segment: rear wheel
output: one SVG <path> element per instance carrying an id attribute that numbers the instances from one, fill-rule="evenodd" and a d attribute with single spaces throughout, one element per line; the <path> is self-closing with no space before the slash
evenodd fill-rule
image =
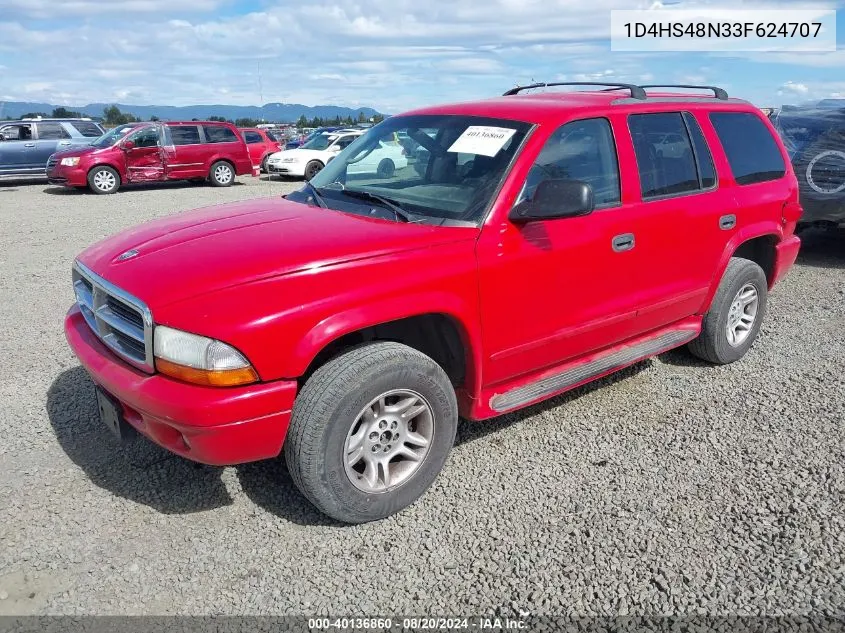
<path id="1" fill-rule="evenodd" d="M 324 166 L 320 161 L 314 160 L 309 162 L 306 166 L 304 173 L 304 177 L 306 181 L 310 181 L 315 175 L 321 171 Z"/>
<path id="2" fill-rule="evenodd" d="M 107 166 L 99 166 L 92 169 L 88 174 L 87 178 L 89 189 L 96 194 L 110 194 L 117 191 L 121 183 L 119 173 L 114 169 Z"/>
<path id="3" fill-rule="evenodd" d="M 378 342 L 355 348 L 329 361 L 309 378 L 296 400 L 284 449 L 288 468 L 297 487 L 320 511 L 342 522 L 359 523 L 380 519 L 400 511 L 418 499 L 432 483 L 444 465 L 455 438 L 458 416 L 455 392 L 443 369 L 429 357 L 407 346 L 391 342 Z"/>
<path id="4" fill-rule="evenodd" d="M 214 186 L 221 187 L 227 187 L 233 184 L 235 177 L 234 169 L 231 164 L 225 161 L 218 161 L 211 165 L 209 180 Z"/>
<path id="5" fill-rule="evenodd" d="M 689 349 L 695 356 L 715 364 L 728 364 L 736 361 L 744 356 L 753 344 L 760 330 L 767 306 L 767 279 L 759 265 L 752 261 L 736 257 L 731 259 L 717 291 L 710 309 L 704 318 L 700 336 L 689 344 Z"/>

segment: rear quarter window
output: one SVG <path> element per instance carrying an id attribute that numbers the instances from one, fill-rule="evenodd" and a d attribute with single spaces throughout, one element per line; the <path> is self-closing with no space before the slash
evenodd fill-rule
<path id="1" fill-rule="evenodd" d="M 786 168 L 779 146 L 768 128 L 759 116 L 752 113 L 734 112 L 714 112 L 709 115 L 724 150 L 736 182 L 740 185 L 746 185 L 775 180 L 784 176 Z"/>
<path id="2" fill-rule="evenodd" d="M 102 135 L 103 133 L 95 123 L 88 121 L 70 121 L 70 125 L 79 132 L 82 136 L 94 138 Z"/>
<path id="3" fill-rule="evenodd" d="M 203 126 L 207 142 L 210 143 L 225 143 L 238 141 L 238 137 L 230 128 L 222 126 Z"/>

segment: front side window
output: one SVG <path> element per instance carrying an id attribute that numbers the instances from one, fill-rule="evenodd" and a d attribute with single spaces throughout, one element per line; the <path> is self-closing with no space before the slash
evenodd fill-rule
<path id="1" fill-rule="evenodd" d="M 194 125 L 186 125 L 184 126 L 169 126 L 170 135 L 173 145 L 177 146 L 182 145 L 200 144 L 199 128 Z"/>
<path id="2" fill-rule="evenodd" d="M 222 126 L 203 126 L 206 138 L 208 143 L 222 143 L 235 142 L 238 140 L 236 135 L 230 128 Z"/>
<path id="3" fill-rule="evenodd" d="M 533 125 L 527 122 L 480 116 L 458 115 L 411 115 L 391 117 L 361 135 L 347 135 L 352 142 L 330 162 L 311 182 L 329 207 L 353 213 L 370 214 L 374 207 L 379 217 L 435 224 L 474 225 L 479 222 L 497 194 L 509 168 Z M 302 191 L 287 195 L 288 199 L 306 201 L 310 186 Z"/>
<path id="4" fill-rule="evenodd" d="M 59 122 L 39 122 L 37 125 L 39 139 L 46 140 L 56 140 L 70 138 L 70 135 Z"/>
<path id="5" fill-rule="evenodd" d="M 156 147 L 159 143 L 159 138 L 158 129 L 155 127 L 148 127 L 140 130 L 129 136 L 127 140 L 131 140 L 135 145 L 135 146 L 140 148 L 147 147 Z"/>
<path id="6" fill-rule="evenodd" d="M 742 112 L 719 112 L 710 114 L 710 119 L 715 129 L 726 155 L 732 172 L 738 185 L 745 185 L 780 179 L 786 174 L 785 162 L 778 146 L 769 129 L 759 117 L 752 113 Z"/>
<path id="7" fill-rule="evenodd" d="M 628 123 L 636 155 L 643 199 L 683 194 L 701 189 L 692 145 L 681 113 L 677 112 L 664 113 L 640 114 L 629 116 Z"/>
<path id="8" fill-rule="evenodd" d="M 557 129 L 545 144 L 528 175 L 516 203 L 531 199 L 538 185 L 546 179 L 560 179 L 581 181 L 591 185 L 596 209 L 620 204 L 620 185 L 616 149 L 610 125 L 606 119 L 598 118 L 570 122 Z"/>
<path id="9" fill-rule="evenodd" d="M 0 141 L 11 141 L 30 140 L 32 137 L 32 130 L 30 124 L 15 124 L 0 127 Z"/>

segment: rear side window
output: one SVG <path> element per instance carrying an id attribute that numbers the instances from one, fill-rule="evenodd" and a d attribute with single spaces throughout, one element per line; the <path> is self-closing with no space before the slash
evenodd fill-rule
<path id="1" fill-rule="evenodd" d="M 255 132 L 246 131 L 244 133 L 244 137 L 247 144 L 254 144 L 263 142 L 263 139 L 259 133 Z M 208 135 L 208 130 L 206 130 L 206 134 Z"/>
<path id="2" fill-rule="evenodd" d="M 609 121 L 601 118 L 574 121 L 561 126 L 551 136 L 542 149 L 528 175 L 517 202 L 532 198 L 538 185 L 545 179 L 564 179 L 581 181 L 591 185 L 596 208 L 609 207 L 620 203 L 620 194 L 618 164 L 615 144 Z"/>
<path id="3" fill-rule="evenodd" d="M 765 123 L 756 114 L 735 112 L 710 113 L 710 119 L 723 147 L 736 182 L 740 185 L 745 185 L 780 179 L 786 172 L 786 167 L 778 145 Z"/>
<path id="4" fill-rule="evenodd" d="M 716 182 L 716 177 L 715 168 L 709 148 L 699 125 L 694 116 L 686 111 L 683 115 L 689 133 L 692 140 L 694 152 L 699 175 L 701 189 L 707 189 L 715 186 Z"/>
<path id="5" fill-rule="evenodd" d="M 60 123 L 54 122 L 45 122 L 41 123 L 37 123 L 37 126 L 39 139 L 52 140 L 70 138 L 70 134 L 66 131 Z"/>
<path id="6" fill-rule="evenodd" d="M 170 134 L 173 145 L 181 145 L 200 144 L 200 139 L 199 130 L 197 126 L 170 126 Z"/>
<path id="7" fill-rule="evenodd" d="M 220 126 L 203 126 L 206 138 L 208 143 L 217 143 L 236 142 L 238 139 L 237 135 L 228 127 Z"/>
<path id="8" fill-rule="evenodd" d="M 700 189 L 699 178 L 691 142 L 681 113 L 653 113 L 653 114 L 630 115 L 628 122 L 635 150 L 639 172 L 641 188 L 643 198 L 651 198 L 682 194 Z"/>
<path id="9" fill-rule="evenodd" d="M 71 121 L 70 125 L 74 127 L 82 136 L 87 137 L 92 137 L 92 138 L 101 136 L 103 133 L 95 123 L 88 121 Z"/>

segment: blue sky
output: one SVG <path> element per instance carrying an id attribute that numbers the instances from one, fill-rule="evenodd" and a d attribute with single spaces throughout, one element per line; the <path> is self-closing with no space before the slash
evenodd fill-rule
<path id="1" fill-rule="evenodd" d="M 714 83 L 763 107 L 845 95 L 845 11 L 837 15 L 838 51 L 825 53 L 638 53 L 610 52 L 610 9 L 647 9 L 655 0 L 285 0 L 244 2 L 240 0 L 1 0 L 0 11 L 0 100 L 35 101 L 81 105 L 91 102 L 176 105 L 220 103 L 250 105 L 268 102 L 370 106 L 390 114 L 421 105 L 497 95 L 518 82 L 565 80 L 695 83 Z M 671 7 L 698 6 L 762 9 L 785 8 L 845 8 L 845 2 L 685 0 Z"/>

